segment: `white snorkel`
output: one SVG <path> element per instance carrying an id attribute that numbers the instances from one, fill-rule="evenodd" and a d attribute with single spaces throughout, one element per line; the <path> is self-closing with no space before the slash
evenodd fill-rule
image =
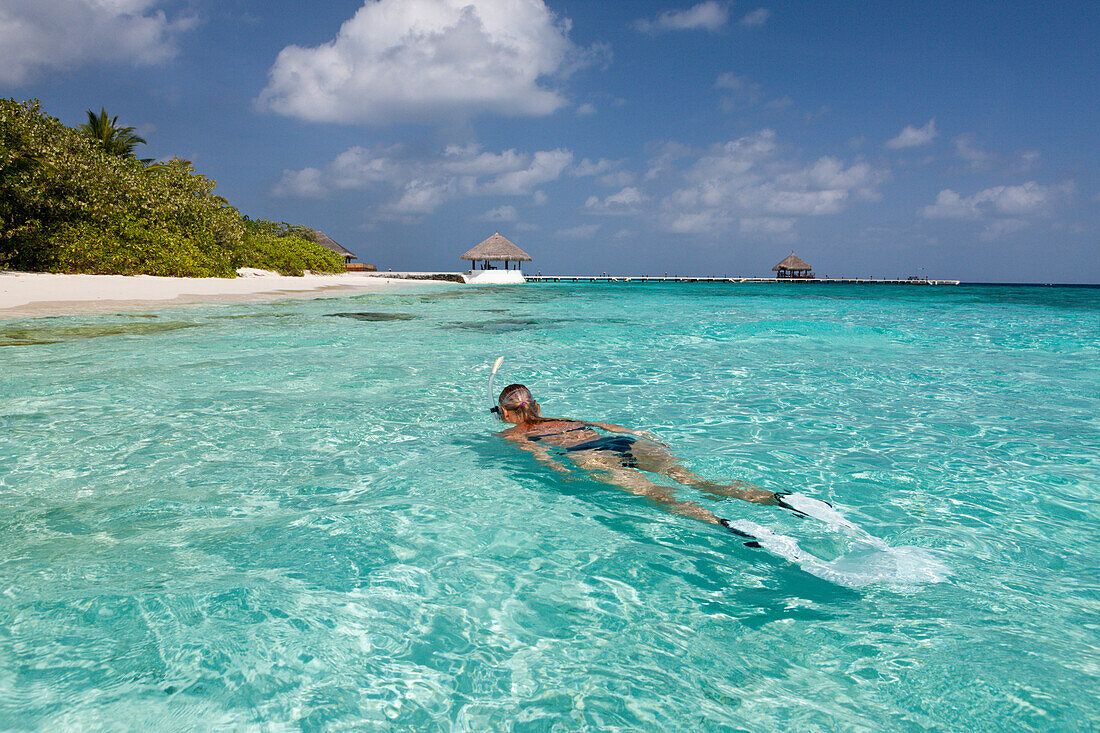
<path id="1" fill-rule="evenodd" d="M 500 407 L 496 404 L 497 398 L 494 389 L 494 382 L 495 376 L 505 358 L 501 356 L 496 359 L 492 368 L 488 383 L 488 391 L 490 400 L 493 406 L 490 409 L 490 413 L 500 418 Z"/>

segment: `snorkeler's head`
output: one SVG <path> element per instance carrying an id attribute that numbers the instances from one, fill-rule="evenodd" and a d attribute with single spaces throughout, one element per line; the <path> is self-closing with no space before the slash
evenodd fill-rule
<path id="1" fill-rule="evenodd" d="M 504 388 L 498 398 L 498 406 L 502 409 L 519 418 L 521 422 L 533 422 L 540 419 L 540 407 L 529 390 L 523 384 L 511 384 Z"/>

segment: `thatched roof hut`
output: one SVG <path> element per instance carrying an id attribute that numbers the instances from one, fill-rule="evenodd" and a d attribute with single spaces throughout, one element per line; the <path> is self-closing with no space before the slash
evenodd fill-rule
<path id="1" fill-rule="evenodd" d="M 508 263 L 513 262 L 531 261 L 532 257 L 497 232 L 496 233 L 462 255 L 461 259 L 475 262 L 475 270 L 478 262 L 482 263 L 482 269 L 497 269 L 489 265 L 491 261 L 502 261 L 506 264 L 504 269 L 508 269 Z"/>
<path id="2" fill-rule="evenodd" d="M 318 244 L 342 256 L 347 264 L 354 259 L 358 259 L 357 256 L 333 240 L 322 232 L 315 230 L 313 240 Z"/>
<path id="3" fill-rule="evenodd" d="M 813 278 L 812 267 L 796 255 L 793 252 L 772 268 L 773 271 L 777 273 L 777 277 Z"/>

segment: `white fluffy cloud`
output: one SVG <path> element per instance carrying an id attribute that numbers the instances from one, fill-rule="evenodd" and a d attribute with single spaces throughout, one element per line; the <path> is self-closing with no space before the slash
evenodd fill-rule
<path id="1" fill-rule="evenodd" d="M 996 161 L 996 156 L 988 152 L 981 147 L 973 134 L 966 133 L 957 137 L 953 140 L 957 156 L 964 161 L 971 171 L 981 171 L 990 168 Z"/>
<path id="2" fill-rule="evenodd" d="M 635 28 L 642 32 L 653 33 L 681 30 L 694 30 L 701 29 L 711 31 L 716 31 L 725 26 L 729 18 L 728 6 L 724 3 L 713 0 L 706 0 L 687 9 L 668 11 L 662 13 L 653 20 L 643 19 L 635 22 Z"/>
<path id="3" fill-rule="evenodd" d="M 949 188 L 940 191 L 935 202 L 921 210 L 922 216 L 932 219 L 947 219 L 977 221 L 984 223 L 983 238 L 990 239 L 1024 228 L 1033 221 L 1050 215 L 1057 203 L 1073 193 L 1074 187 L 1071 181 L 1048 187 L 1031 180 L 1023 184 L 1012 186 L 993 186 L 966 197 Z"/>
<path id="4" fill-rule="evenodd" d="M 572 175 L 576 177 L 594 177 L 597 184 L 607 188 L 623 188 L 634 184 L 636 177 L 633 173 L 623 168 L 623 161 L 614 161 L 602 158 L 596 161 L 585 158 L 571 169 Z"/>
<path id="5" fill-rule="evenodd" d="M 1022 175 L 1030 173 L 1036 169 L 1042 163 L 1042 153 L 1037 150 L 1026 150 L 1013 155 L 1007 155 L 1003 153 L 987 151 L 980 143 L 975 135 L 971 133 L 964 133 L 953 140 L 956 154 L 966 165 L 971 172 L 981 172 L 1000 167 L 1013 175 Z"/>
<path id="6" fill-rule="evenodd" d="M 888 172 L 864 162 L 848 163 L 827 155 L 807 165 L 783 158 L 775 133 L 768 129 L 716 146 L 695 161 L 683 174 L 684 185 L 663 199 L 661 214 L 664 226 L 670 231 L 684 233 L 717 234 L 736 227 L 742 232 L 760 234 L 785 234 L 791 232 L 796 217 L 832 215 L 841 212 L 854 200 L 874 201 L 879 199 L 879 186 L 888 179 Z"/>
<path id="7" fill-rule="evenodd" d="M 912 126 L 906 126 L 897 136 L 886 142 L 886 148 L 897 149 L 922 146 L 930 143 L 938 134 L 935 125 L 935 119 L 933 118 L 923 126 L 919 128 Z"/>
<path id="8" fill-rule="evenodd" d="M 272 190 L 272 194 L 281 197 L 322 198 L 327 194 L 329 189 L 326 185 L 323 172 L 317 168 L 310 167 L 297 171 L 285 170 L 281 179 Z"/>
<path id="9" fill-rule="evenodd" d="M 270 72 L 270 81 L 257 100 L 261 108 L 312 121 L 373 124 L 447 116 L 468 116 L 485 112 L 513 115 L 547 115 L 567 103 L 560 92 L 545 84 L 566 73 L 582 54 L 567 38 L 569 23 L 556 18 L 541 0 L 367 0 L 354 17 L 344 23 L 334 40 L 311 49 L 290 45 L 280 52 Z"/>
<path id="10" fill-rule="evenodd" d="M 480 146 L 473 144 L 463 146 L 451 145 L 445 149 L 441 167 L 449 172 L 466 176 L 491 176 L 515 171 L 524 167 L 528 160 L 527 156 L 511 149 L 499 153 L 481 152 Z"/>
<path id="11" fill-rule="evenodd" d="M 573 168 L 573 175 L 578 177 L 595 176 L 605 174 L 614 169 L 617 164 L 613 161 L 602 158 L 596 161 L 585 158 Z"/>
<path id="12" fill-rule="evenodd" d="M 370 149 L 357 146 L 341 153 L 323 169 L 311 168 L 284 171 L 282 178 L 272 191 L 274 195 L 289 197 L 324 197 L 334 192 L 356 190 L 373 191 L 380 202 L 377 214 L 405 216 L 429 214 L 448 201 L 489 195 L 516 196 L 532 195 L 534 203 L 545 202 L 545 196 L 535 188 L 561 178 L 572 167 L 573 153 L 563 149 L 522 153 L 512 149 L 496 153 L 484 151 L 476 145 L 448 146 L 439 157 L 425 158 L 409 157 L 400 146 Z M 512 206 L 501 206 L 488 213 L 501 216 L 516 212 Z"/>
<path id="13" fill-rule="evenodd" d="M 590 196 L 585 203 L 586 211 L 597 214 L 622 215 L 629 215 L 638 213 L 640 205 L 647 199 L 637 187 L 627 187 L 602 199 L 596 196 Z"/>
<path id="14" fill-rule="evenodd" d="M 942 190 L 938 195 L 935 203 L 924 208 L 922 212 L 927 218 L 980 219 L 994 217 L 1034 217 L 1047 215 L 1056 199 L 1071 191 L 1069 184 L 1057 186 L 1045 186 L 1033 181 L 1016 186 L 996 186 L 982 190 L 969 197 L 964 197 L 950 189 Z"/>
<path id="15" fill-rule="evenodd" d="M 691 155 L 690 148 L 680 143 L 672 141 L 662 144 L 653 151 L 649 163 L 649 168 L 645 176 L 645 181 L 653 181 L 672 169 L 675 164 L 680 160 Z"/>
<path id="16" fill-rule="evenodd" d="M 730 112 L 736 111 L 759 103 L 762 96 L 762 86 L 730 71 L 720 75 L 715 82 L 715 88 L 725 91 L 719 101 L 719 106 L 723 111 Z"/>
<path id="17" fill-rule="evenodd" d="M 740 21 L 741 25 L 751 27 L 760 26 L 766 23 L 771 14 L 769 10 L 765 8 L 758 8 L 746 14 Z"/>
<path id="18" fill-rule="evenodd" d="M 558 179 L 572 162 L 573 154 L 569 151 L 562 149 L 535 152 L 530 161 L 515 170 L 504 172 L 485 184 L 481 189 L 481 193 L 517 196 L 529 194 L 537 187 Z"/>
<path id="19" fill-rule="evenodd" d="M 41 72 L 75 67 L 86 63 L 117 62 L 150 65 L 165 61 L 177 53 L 176 39 L 181 33 L 194 27 L 196 21 L 189 17 L 169 18 L 158 0 L 0 0 L 0 47 L 3 51 L 3 61 L 0 65 L 0 83 L 22 84 L 32 80 Z"/>

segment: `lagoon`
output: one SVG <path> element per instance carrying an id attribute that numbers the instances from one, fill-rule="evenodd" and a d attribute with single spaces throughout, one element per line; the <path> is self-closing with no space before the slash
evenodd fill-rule
<path id="1" fill-rule="evenodd" d="M 12 729 L 264 728 L 412 730 L 1037 730 L 1089 728 L 1097 719 L 1100 469 L 1100 289 L 966 286 L 947 288 L 797 288 L 700 284 L 543 284 L 509 288 L 416 287 L 337 298 L 163 308 L 139 313 L 24 319 L 0 324 L 0 536 L 0 721 Z M 491 363 L 507 356 L 497 384 L 529 384 L 548 414 L 608 421 L 655 431 L 697 472 L 824 499 L 884 542 L 925 550 L 950 571 L 933 582 L 899 582 L 889 574 L 859 588 L 831 582 L 715 528 L 667 513 L 636 497 L 576 475 L 567 481 L 494 438 L 485 386 Z M 685 495 L 724 517 L 748 519 L 794 537 L 823 558 L 851 551 L 844 536 L 775 508 Z"/>

